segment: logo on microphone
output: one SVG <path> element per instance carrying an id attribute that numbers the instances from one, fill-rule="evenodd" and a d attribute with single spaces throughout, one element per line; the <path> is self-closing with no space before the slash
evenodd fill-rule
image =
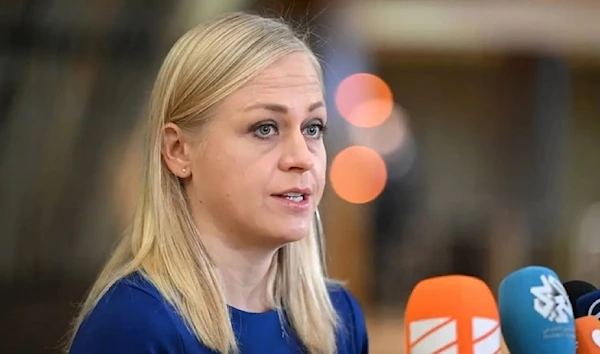
<path id="1" fill-rule="evenodd" d="M 544 318 L 552 322 L 559 323 L 569 323 L 574 317 L 572 308 L 565 289 L 561 282 L 556 278 L 551 275 L 541 275 L 540 279 L 543 285 L 531 287 L 530 291 L 533 296 L 534 294 L 534 309 Z"/>
<path id="2" fill-rule="evenodd" d="M 592 332 L 592 340 L 595 345 L 600 348 L 600 330 L 596 329 Z"/>
<path id="3" fill-rule="evenodd" d="M 436 318 L 414 321 L 410 323 L 410 354 L 427 354 L 436 353 L 442 351 L 445 353 L 458 353 L 459 349 L 458 331 L 456 319 L 446 317 L 444 318 Z M 483 317 L 474 317 L 472 320 L 472 332 L 471 336 L 473 353 L 495 353 L 499 352 L 501 348 L 500 327 L 497 320 Z"/>
<path id="4" fill-rule="evenodd" d="M 597 299 L 591 304 L 588 310 L 588 315 L 593 316 L 597 317 L 596 318 L 600 319 L 600 299 Z"/>
<path id="5" fill-rule="evenodd" d="M 457 349 L 457 321 L 447 317 L 445 318 L 434 318 L 414 321 L 410 323 L 410 339 L 411 354 L 423 354 L 436 352 L 443 348 L 452 348 Z"/>

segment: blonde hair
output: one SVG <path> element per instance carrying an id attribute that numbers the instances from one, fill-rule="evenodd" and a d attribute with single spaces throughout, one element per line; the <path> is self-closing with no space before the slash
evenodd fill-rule
<path id="1" fill-rule="evenodd" d="M 136 271 L 144 275 L 177 310 L 190 328 L 203 344 L 221 353 L 237 352 L 238 348 L 217 271 L 201 242 L 189 208 L 181 181 L 169 171 L 161 157 L 161 132 L 165 123 L 172 122 L 185 129 L 200 127 L 210 118 L 216 105 L 255 76 L 268 65 L 289 53 L 304 52 L 309 56 L 322 79 L 320 65 L 304 40 L 296 36 L 289 26 L 276 20 L 238 12 L 224 15 L 190 30 L 177 41 L 167 56 L 158 74 L 151 98 L 142 172 L 142 183 L 131 231 L 122 239 L 93 286 L 76 320 L 73 335 L 104 294 L 119 280 Z M 336 332 L 338 317 L 329 297 L 322 253 L 319 221 L 316 217 L 310 236 L 282 247 L 274 258 L 269 276 L 270 304 L 286 315 L 296 334 L 310 353 L 330 354 L 336 351 Z"/>

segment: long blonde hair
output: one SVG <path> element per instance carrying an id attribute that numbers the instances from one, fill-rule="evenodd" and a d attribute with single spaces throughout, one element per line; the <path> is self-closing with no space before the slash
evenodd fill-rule
<path id="1" fill-rule="evenodd" d="M 217 271 L 201 242 L 179 179 L 168 170 L 161 157 L 161 130 L 166 123 L 173 122 L 184 129 L 202 127 L 217 104 L 279 58 L 294 52 L 305 52 L 311 59 L 322 78 L 319 62 L 303 40 L 297 36 L 284 22 L 244 13 L 231 13 L 214 19 L 187 32 L 175 44 L 167 56 L 159 72 L 151 97 L 142 172 L 141 189 L 131 231 L 122 239 L 93 286 L 76 320 L 73 333 L 73 338 L 81 323 L 111 286 L 131 273 L 138 271 L 154 284 L 167 301 L 173 304 L 187 324 L 203 344 L 221 353 L 237 352 L 238 348 Z M 270 297 L 271 305 L 287 315 L 296 334 L 310 353 L 332 354 L 337 350 L 335 337 L 338 317 L 329 298 L 320 245 L 320 221 L 316 220 L 310 236 L 281 248 L 274 258 L 269 277 Z"/>

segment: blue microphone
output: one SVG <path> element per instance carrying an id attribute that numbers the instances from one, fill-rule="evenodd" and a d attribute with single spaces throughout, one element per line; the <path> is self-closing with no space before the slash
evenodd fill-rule
<path id="1" fill-rule="evenodd" d="M 594 316 L 600 320 L 600 290 L 597 290 L 582 296 L 577 299 L 576 303 L 577 313 L 583 316 Z"/>
<path id="2" fill-rule="evenodd" d="M 500 284 L 498 298 L 501 329 L 506 343 L 511 354 L 530 354 L 534 353 L 555 354 L 576 354 L 576 340 L 573 310 L 565 289 L 556 273 L 549 268 L 538 266 L 529 266 L 516 271 L 508 275 Z"/>

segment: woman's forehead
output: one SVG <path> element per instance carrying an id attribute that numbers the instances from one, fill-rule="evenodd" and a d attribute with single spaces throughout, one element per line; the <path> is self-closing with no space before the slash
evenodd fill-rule
<path id="1" fill-rule="evenodd" d="M 254 92 L 261 91 L 277 90 L 291 88 L 305 88 L 310 90 L 314 90 L 314 86 L 321 86 L 320 78 L 313 64 L 305 53 L 293 53 L 279 59 L 267 67 L 242 87 Z"/>
<path id="2" fill-rule="evenodd" d="M 224 104 L 237 110 L 248 110 L 255 106 L 266 106 L 270 105 L 291 106 L 296 109 L 300 106 L 305 106 L 307 110 L 323 100 L 323 93 L 320 78 L 312 63 L 305 54 L 292 54 L 280 59 L 268 67 L 230 96 Z"/>

